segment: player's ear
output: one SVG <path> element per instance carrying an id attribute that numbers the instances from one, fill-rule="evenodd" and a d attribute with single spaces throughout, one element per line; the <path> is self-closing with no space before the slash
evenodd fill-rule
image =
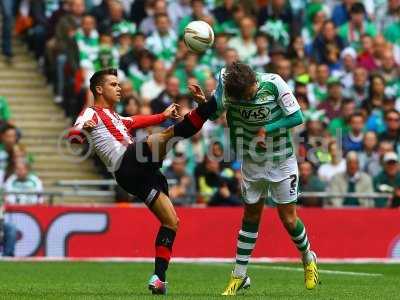
<path id="1" fill-rule="evenodd" d="M 99 95 L 101 95 L 103 90 L 102 87 L 103 86 L 98 85 L 94 88 L 96 89 L 96 93 Z"/>

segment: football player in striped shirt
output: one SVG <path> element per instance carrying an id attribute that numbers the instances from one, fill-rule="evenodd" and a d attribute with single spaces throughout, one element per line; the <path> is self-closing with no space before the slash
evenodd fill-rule
<path id="1" fill-rule="evenodd" d="M 88 107 L 80 114 L 69 134 L 70 140 L 83 141 L 82 136 L 86 138 L 97 154 L 113 175 L 120 186 L 143 201 L 155 215 L 161 224 L 155 242 L 155 270 L 149 281 L 148 286 L 153 294 L 166 294 L 166 274 L 179 221 L 173 206 L 168 196 L 168 185 L 166 179 L 159 169 L 168 150 L 172 148 L 180 139 L 190 137 L 199 131 L 209 115 L 211 111 L 206 104 L 201 104 L 194 110 L 185 115 L 184 119 L 175 125 L 159 133 L 153 134 L 141 140 L 134 139 L 130 133 L 131 129 L 141 128 L 158 124 L 169 118 L 178 118 L 177 105 L 173 104 L 160 114 L 144 116 L 121 117 L 114 109 L 115 104 L 120 100 L 121 90 L 117 75 L 117 69 L 106 69 L 97 72 L 90 78 L 90 89 L 94 96 L 94 106 Z"/>
<path id="2" fill-rule="evenodd" d="M 298 193 L 298 171 L 297 162 L 290 133 L 290 129 L 303 123 L 303 116 L 296 99 L 288 86 L 279 75 L 270 73 L 256 73 L 247 65 L 240 63 L 233 63 L 220 71 L 219 78 L 216 90 L 211 99 L 207 101 L 201 88 L 196 85 L 189 87 L 194 97 L 200 102 L 207 103 L 210 119 L 215 119 L 226 109 L 231 145 L 234 149 L 238 160 L 242 161 L 242 175 L 241 188 L 244 201 L 244 212 L 242 223 L 237 242 L 236 263 L 227 287 L 222 295 L 236 295 L 238 290 L 248 288 L 250 284 L 250 280 L 247 274 L 247 265 L 258 236 L 258 229 L 264 205 L 264 200 L 269 191 L 276 205 L 280 219 L 301 255 L 304 267 L 306 289 L 314 289 L 319 279 L 316 262 L 316 255 L 311 249 L 304 224 L 296 213 L 296 204 Z"/>

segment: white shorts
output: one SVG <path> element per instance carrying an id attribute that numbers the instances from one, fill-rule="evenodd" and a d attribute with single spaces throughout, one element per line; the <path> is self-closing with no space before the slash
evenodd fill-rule
<path id="1" fill-rule="evenodd" d="M 276 204 L 286 204 L 298 201 L 297 200 L 298 192 L 298 169 L 296 157 L 293 156 L 282 162 L 277 164 L 270 163 L 272 162 L 255 163 L 248 159 L 244 159 L 242 166 L 242 173 L 241 188 L 243 199 L 246 204 L 254 204 L 258 202 L 261 197 L 268 197 L 268 191 L 270 191 L 272 199 Z"/>

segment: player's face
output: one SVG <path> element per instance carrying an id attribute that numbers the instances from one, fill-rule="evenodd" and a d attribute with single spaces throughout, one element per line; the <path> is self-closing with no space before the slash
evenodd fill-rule
<path id="1" fill-rule="evenodd" d="M 115 103 L 119 101 L 121 97 L 121 89 L 119 81 L 117 77 L 113 75 L 108 75 L 110 76 L 107 76 L 105 81 L 102 87 L 102 94 L 105 100 L 110 103 Z"/>

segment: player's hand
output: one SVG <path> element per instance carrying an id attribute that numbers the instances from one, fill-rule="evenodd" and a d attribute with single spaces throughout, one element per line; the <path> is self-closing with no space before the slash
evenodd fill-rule
<path id="1" fill-rule="evenodd" d="M 265 150 L 267 149 L 266 142 L 265 143 L 267 133 L 266 132 L 265 128 L 260 128 L 260 129 L 257 134 L 257 140 L 258 138 L 257 145 L 258 147 Z"/>
<path id="2" fill-rule="evenodd" d="M 191 84 L 193 85 L 189 85 L 188 88 L 191 94 L 195 101 L 199 104 L 201 104 L 206 102 L 206 98 L 204 93 L 200 86 L 196 84 Z"/>
<path id="3" fill-rule="evenodd" d="M 92 120 L 88 120 L 90 121 L 86 121 L 83 126 L 83 129 L 86 131 L 90 132 L 96 127 L 96 123 Z"/>
<path id="4" fill-rule="evenodd" d="M 177 119 L 181 117 L 179 114 L 178 110 L 180 106 L 177 104 L 173 103 L 165 109 L 163 113 L 166 118 L 169 119 Z"/>

